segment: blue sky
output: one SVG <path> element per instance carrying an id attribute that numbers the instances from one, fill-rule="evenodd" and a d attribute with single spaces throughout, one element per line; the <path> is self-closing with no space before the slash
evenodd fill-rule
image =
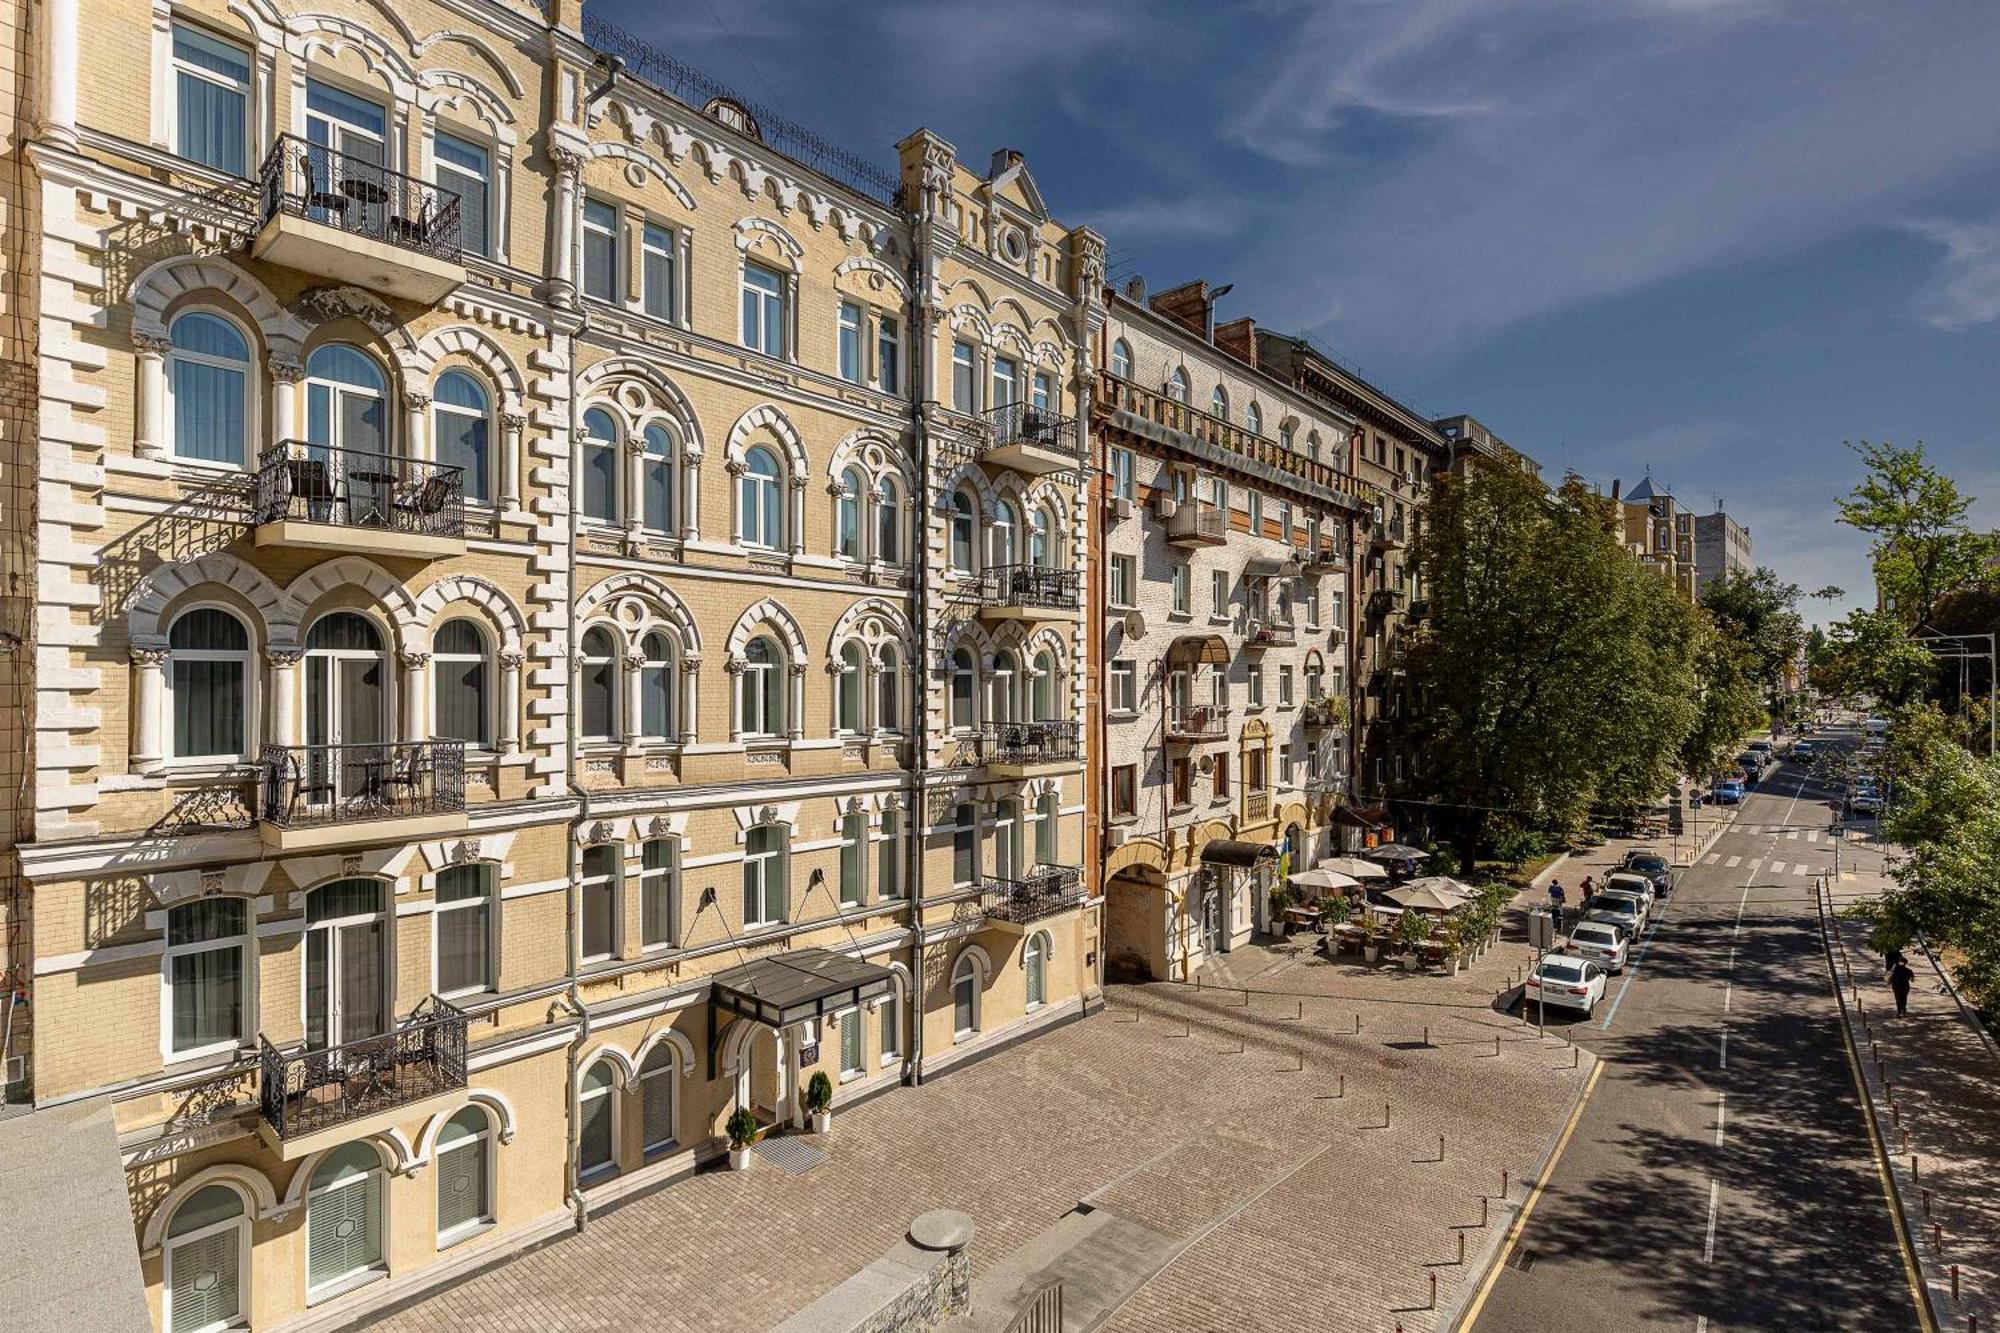
<path id="1" fill-rule="evenodd" d="M 1197 276 L 1236 284 L 1222 313 L 1312 332 L 1388 388 L 1433 414 L 1468 410 L 1546 465 L 1630 485 L 1648 468 L 1700 513 L 1717 498 L 1752 528 L 1758 558 L 1809 589 L 1835 582 L 1859 599 L 1867 587 L 1864 543 L 1832 522 L 1832 502 L 1858 475 L 1846 439 L 1920 440 L 1981 501 L 1979 520 L 2000 526 L 1994 368 L 2000 358 L 2000 11 L 1988 4 L 1866 0 L 1272 0 L 1250 4 L 1052 0 L 835 3 L 831 0 L 587 0 L 593 8 L 767 105 L 891 167 L 895 141 L 923 124 L 980 164 L 999 145 L 1022 149 L 1058 217 L 1106 232 L 1117 275 L 1142 274 L 1155 290 Z"/>

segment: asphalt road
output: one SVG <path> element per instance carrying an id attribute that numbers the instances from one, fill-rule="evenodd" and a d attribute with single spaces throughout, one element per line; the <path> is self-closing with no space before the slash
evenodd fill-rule
<path id="1" fill-rule="evenodd" d="M 1667 913 L 1593 1019 L 1570 1021 L 1568 1033 L 1606 1060 L 1603 1073 L 1545 1190 L 1476 1319 L 1476 1333 L 1581 1333 L 1662 1328 L 1724 1333 L 1735 1330 L 1856 1330 L 1890 1333 L 1921 1328 L 1843 1045 L 1820 942 L 1810 876 L 1832 865 L 1829 790 L 1789 763 L 1752 791 L 1734 825 L 1696 866 L 1682 871 Z M 1841 847 L 1842 868 L 1878 869 L 1880 852 L 1849 843 Z"/>

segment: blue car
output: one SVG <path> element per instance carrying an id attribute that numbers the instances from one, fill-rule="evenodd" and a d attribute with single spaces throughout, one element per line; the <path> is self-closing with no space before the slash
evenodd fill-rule
<path id="1" fill-rule="evenodd" d="M 1719 783 L 1714 787 L 1713 798 L 1718 805 L 1739 805 L 1744 798 L 1745 788 L 1743 783 L 1733 778 Z"/>

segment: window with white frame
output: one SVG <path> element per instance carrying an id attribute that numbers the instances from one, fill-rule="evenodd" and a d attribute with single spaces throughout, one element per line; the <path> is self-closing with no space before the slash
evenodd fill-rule
<path id="1" fill-rule="evenodd" d="M 243 1196 L 229 1185 L 217 1183 L 199 1188 L 178 1205 L 169 1224 L 162 1249 L 162 1322 L 165 1333 L 203 1333 L 244 1327 L 249 1304 L 246 1286 L 249 1225 Z"/>
<path id="2" fill-rule="evenodd" d="M 1039 866 L 1051 866 L 1058 863 L 1060 844 L 1060 806 L 1058 796 L 1053 792 L 1045 792 L 1036 802 L 1036 861 Z"/>
<path id="3" fill-rule="evenodd" d="M 862 511 L 869 490 L 858 468 L 848 467 L 841 472 L 839 490 L 835 503 L 836 511 L 835 533 L 837 554 L 848 560 L 860 560 L 862 556 Z"/>
<path id="4" fill-rule="evenodd" d="M 900 488 L 895 479 L 886 475 L 878 480 L 875 492 L 876 514 L 876 548 L 872 556 L 876 561 L 887 564 L 899 564 L 902 559 L 901 529 L 902 525 Z"/>
<path id="5" fill-rule="evenodd" d="M 948 725 L 955 731 L 968 731 L 975 725 L 974 704 L 977 687 L 977 677 L 973 654 L 963 646 L 952 653 L 948 692 Z"/>
<path id="6" fill-rule="evenodd" d="M 1212 392 L 1209 409 L 1212 415 L 1225 421 L 1229 419 L 1229 399 L 1226 389 L 1219 384 Z"/>
<path id="7" fill-rule="evenodd" d="M 863 353 L 865 342 L 865 318 L 862 306 L 858 303 L 844 300 L 839 303 L 837 326 L 837 351 L 838 373 L 841 378 L 857 384 L 862 383 L 864 376 Z"/>
<path id="8" fill-rule="evenodd" d="M 1111 353 L 1110 366 L 1112 375 L 1129 380 L 1133 378 L 1133 362 L 1131 348 L 1125 340 L 1121 338 L 1114 342 Z"/>
<path id="9" fill-rule="evenodd" d="M 982 982 L 981 970 L 974 956 L 967 951 L 960 955 L 952 974 L 954 1036 L 960 1039 L 976 1034 L 979 1029 Z"/>
<path id="10" fill-rule="evenodd" d="M 1278 505 L 1278 537 L 1288 546 L 1292 545 L 1292 502 L 1288 500 L 1279 500 Z"/>
<path id="11" fill-rule="evenodd" d="M 676 436 L 670 427 L 660 421 L 648 425 L 642 433 L 641 484 L 642 521 L 645 528 L 654 532 L 672 533 L 676 527 L 675 476 L 678 449 Z"/>
<path id="12" fill-rule="evenodd" d="M 1029 1010 L 1039 1009 L 1047 1002 L 1047 968 L 1051 942 L 1048 933 L 1037 931 L 1029 937 L 1024 948 L 1023 957 L 1024 987 L 1026 1006 Z"/>
<path id="13" fill-rule="evenodd" d="M 877 354 L 875 372 L 877 386 L 882 392 L 893 394 L 900 391 L 901 338 L 899 321 L 892 316 L 878 314 L 876 318 L 876 342 Z"/>
<path id="14" fill-rule="evenodd" d="M 177 316 L 170 326 L 166 381 L 172 434 L 171 453 L 178 458 L 243 467 L 248 464 L 248 437 L 253 416 L 253 368 L 250 339 L 233 320 L 207 310 L 188 310 Z"/>
<path id="15" fill-rule="evenodd" d="M 648 1052 L 640 1067 L 638 1080 L 644 1134 L 643 1150 L 649 1157 L 672 1147 L 677 1143 L 676 1100 L 678 1070 L 675 1063 L 676 1053 L 673 1045 L 661 1040 Z"/>
<path id="16" fill-rule="evenodd" d="M 1289 421 L 1281 422 L 1279 430 L 1279 438 L 1282 447 L 1289 451 L 1295 449 L 1295 424 Z"/>
<path id="17" fill-rule="evenodd" d="M 760 636 L 751 640 L 744 648 L 744 669 L 739 679 L 739 719 L 741 732 L 747 736 L 775 736 L 784 733 L 786 714 L 785 703 L 786 661 L 777 644 L 769 636 Z"/>
<path id="18" fill-rule="evenodd" d="M 464 500 L 482 504 L 492 500 L 492 437 L 489 394 L 479 380 L 464 371 L 450 371 L 440 376 L 433 387 L 433 428 L 437 461 L 459 469 Z"/>
<path id="19" fill-rule="evenodd" d="M 1264 537 L 1264 500 L 1261 492 L 1251 491 L 1247 497 L 1247 515 L 1249 531 L 1255 537 Z"/>
<path id="20" fill-rule="evenodd" d="M 1260 707 L 1264 704 L 1263 691 L 1263 673 L 1261 665 L 1252 662 L 1246 669 L 1246 693 L 1248 706 L 1255 708 Z"/>
<path id="21" fill-rule="evenodd" d="M 433 735 L 463 741 L 478 748 L 491 744 L 493 705 L 486 635 L 477 623 L 462 616 L 439 626 L 433 637 Z"/>
<path id="22" fill-rule="evenodd" d="M 1305 591 L 1305 621 L 1309 629 L 1317 630 L 1319 626 L 1321 606 L 1320 595 L 1316 582 L 1308 581 Z"/>
<path id="23" fill-rule="evenodd" d="M 782 508 L 783 474 L 776 454 L 767 447 L 758 444 L 745 452 L 743 470 L 738 479 L 740 541 L 746 546 L 777 549 L 784 545 L 784 529 Z"/>
<path id="24" fill-rule="evenodd" d="M 777 824 L 761 824 L 746 830 L 743 869 L 743 894 L 744 922 L 747 927 L 759 927 L 783 922 L 786 917 L 787 856 L 784 829 Z"/>
<path id="25" fill-rule="evenodd" d="M 641 276 L 643 309 L 646 314 L 671 322 L 675 319 L 677 296 L 677 236 L 671 228 L 657 223 L 648 222 L 643 227 L 641 235 Z"/>
<path id="26" fill-rule="evenodd" d="M 433 930 L 435 985 L 438 995 L 446 996 L 497 989 L 495 936 L 498 923 L 495 901 L 496 868 L 489 864 L 452 865 L 438 873 L 434 889 Z"/>
<path id="27" fill-rule="evenodd" d="M 843 1079 L 859 1077 L 865 1073 L 865 1028 L 860 1008 L 850 1008 L 838 1014 L 837 1019 L 840 1035 L 840 1073 Z"/>
<path id="28" fill-rule="evenodd" d="M 641 944 L 645 947 L 669 946 L 678 943 L 679 881 L 679 839 L 674 837 L 648 839 L 642 846 L 641 895 Z"/>
<path id="29" fill-rule="evenodd" d="M 1136 485 L 1133 453 L 1128 449 L 1114 446 L 1110 451 L 1110 466 L 1113 496 L 1133 501 L 1136 497 Z"/>
<path id="30" fill-rule="evenodd" d="M 168 632 L 168 687 L 173 759 L 192 762 L 220 762 L 240 760 L 246 755 L 251 673 L 250 636 L 240 620 L 226 610 L 210 607 L 189 609 L 175 619 Z"/>
<path id="31" fill-rule="evenodd" d="M 178 22 L 172 29 L 172 62 L 174 74 L 174 151 L 182 157 L 242 178 L 248 174 L 248 120 L 252 61 L 247 50 Z"/>
<path id="32" fill-rule="evenodd" d="M 901 1015 L 902 999 L 899 992 L 893 989 L 879 1000 L 877 1015 L 881 1064 L 887 1066 L 901 1057 Z"/>
<path id="33" fill-rule="evenodd" d="M 1109 602 L 1114 608 L 1128 608 L 1133 605 L 1136 594 L 1136 562 L 1134 557 L 1128 554 L 1118 554 L 1112 556 L 1109 562 L 1110 575 Z"/>
<path id="34" fill-rule="evenodd" d="M 1054 391 L 1052 377 L 1045 372 L 1038 371 L 1033 374 L 1031 400 L 1033 406 L 1039 411 L 1046 413 L 1052 411 L 1054 404 Z"/>
<path id="35" fill-rule="evenodd" d="M 746 259 L 743 265 L 741 284 L 741 341 L 744 346 L 775 358 L 781 358 L 786 354 L 785 276 L 768 267 Z"/>
<path id="36" fill-rule="evenodd" d="M 484 258 L 492 252 L 489 219 L 491 213 L 491 161 L 487 148 L 462 138 L 439 131 L 433 137 L 433 164 L 435 184 L 458 195 L 460 203 L 458 239 L 462 250 Z"/>
<path id="37" fill-rule="evenodd" d="M 615 303 L 618 299 L 618 239 L 619 217 L 617 208 L 610 203 L 586 197 L 582 210 L 582 287 L 584 296 L 601 301 Z"/>
<path id="38" fill-rule="evenodd" d="M 582 491 L 580 509 L 583 517 L 606 522 L 614 521 L 617 511 L 617 481 L 620 432 L 613 418 L 604 409 L 594 408 L 586 412 L 584 418 L 584 437 L 579 452 L 579 467 Z"/>
<path id="39" fill-rule="evenodd" d="M 1263 435 L 1263 419 L 1260 407 L 1254 400 L 1247 405 L 1245 421 L 1247 429 L 1254 435 Z"/>
<path id="40" fill-rule="evenodd" d="M 904 685 L 901 673 L 900 653 L 894 645 L 884 644 L 880 650 L 877 661 L 877 681 L 875 726 L 878 730 L 890 732 L 900 731 L 902 726 L 901 704 Z"/>
<path id="41" fill-rule="evenodd" d="M 1230 575 L 1228 569 L 1216 569 L 1211 571 L 1211 616 L 1222 617 L 1228 614 L 1230 594 Z"/>
<path id="42" fill-rule="evenodd" d="M 455 1113 L 440 1130 L 435 1150 L 437 1178 L 437 1243 L 442 1249 L 490 1226 L 493 1220 L 491 1177 L 492 1131 L 489 1112 L 476 1103 Z"/>
<path id="43" fill-rule="evenodd" d="M 577 1100 L 578 1118 L 578 1178 L 587 1181 L 613 1173 L 617 1169 L 615 1071 L 609 1059 L 599 1059 L 586 1070 L 580 1081 Z"/>
<path id="44" fill-rule="evenodd" d="M 858 733 L 866 729 L 863 714 L 864 684 L 864 652 L 860 643 L 850 642 L 842 647 L 836 659 L 834 726 L 837 732 Z"/>
<path id="45" fill-rule="evenodd" d="M 992 405 L 997 409 L 1020 401 L 1021 395 L 1020 369 L 1013 357 L 995 356 L 992 363 Z"/>
<path id="46" fill-rule="evenodd" d="M 952 350 L 952 400 L 954 409 L 966 415 L 978 411 L 975 349 L 971 343 L 955 339 Z"/>
<path id="47" fill-rule="evenodd" d="M 622 848 L 614 844 L 600 844 L 585 848 L 582 859 L 580 885 L 580 936 L 582 960 L 587 963 L 609 959 L 618 952 L 618 938 L 622 917 L 620 890 Z"/>
<path id="48" fill-rule="evenodd" d="M 903 856 L 901 812 L 892 809 L 883 811 L 880 820 L 880 836 L 877 846 L 877 886 L 878 898 L 883 901 L 896 901 L 902 897 Z"/>
<path id="49" fill-rule="evenodd" d="M 1116 659 L 1111 662 L 1109 668 L 1109 695 L 1111 709 L 1117 712 L 1129 713 L 1137 711 L 1137 670 L 1135 661 L 1128 659 Z"/>
<path id="50" fill-rule="evenodd" d="M 952 834 L 952 879 L 954 887 L 961 888 L 969 886 L 978 878 L 979 870 L 978 842 L 979 838 L 979 822 L 976 806 L 968 802 L 955 806 Z"/>
<path id="51" fill-rule="evenodd" d="M 175 907 L 167 913 L 167 947 L 163 966 L 168 994 L 165 1048 L 169 1058 L 179 1060 L 234 1049 L 246 1039 L 247 977 L 250 924 L 248 903 L 242 898 L 209 897 Z"/>
<path id="52" fill-rule="evenodd" d="M 1288 787 L 1292 786 L 1293 768 L 1293 751 L 1290 743 L 1278 745 L 1277 754 L 1277 762 L 1276 781 L 1279 786 Z"/>
<path id="53" fill-rule="evenodd" d="M 306 1197 L 307 1298 L 309 1302 L 344 1290 L 386 1273 L 382 1212 L 386 1173 L 373 1142 L 364 1139 L 330 1150 L 313 1173 Z"/>
<path id="54" fill-rule="evenodd" d="M 1293 679 L 1293 668 L 1288 664 L 1279 667 L 1279 706 L 1290 707 L 1294 702 Z"/>
<path id="55" fill-rule="evenodd" d="M 948 561 L 950 569 L 959 573 L 968 573 L 973 570 L 977 539 L 977 529 L 974 501 L 966 492 L 956 490 L 951 497 L 950 506 L 948 544 Z"/>
<path id="56" fill-rule="evenodd" d="M 1170 576 L 1171 608 L 1174 614 L 1186 615 L 1191 613 L 1191 566 L 1184 564 L 1176 564 L 1171 567 Z"/>
<path id="57" fill-rule="evenodd" d="M 671 740 L 675 739 L 674 718 L 674 694 L 675 678 L 673 641 L 657 629 L 639 640 L 639 734 L 650 740 Z"/>
<path id="58" fill-rule="evenodd" d="M 616 725 L 618 656 L 615 639 L 607 628 L 598 625 L 586 631 L 582 638 L 579 662 L 579 718 L 581 738 L 586 741 L 605 741 L 614 738 Z"/>

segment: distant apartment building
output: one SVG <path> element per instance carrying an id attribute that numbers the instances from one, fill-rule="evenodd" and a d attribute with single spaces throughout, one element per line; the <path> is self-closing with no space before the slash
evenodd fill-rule
<path id="1" fill-rule="evenodd" d="M 1649 474 L 1628 492 L 1621 493 L 1620 484 L 1614 480 L 1609 497 L 1622 523 L 1624 545 L 1641 564 L 1656 571 L 1680 596 L 1692 603 L 1698 596 L 1694 516 L 1682 509 L 1674 495 L 1656 484 Z"/>
<path id="2" fill-rule="evenodd" d="M 1693 523 L 1698 592 L 1717 579 L 1751 573 L 1755 568 L 1750 530 L 1719 508 L 1713 514 L 1694 516 Z"/>

